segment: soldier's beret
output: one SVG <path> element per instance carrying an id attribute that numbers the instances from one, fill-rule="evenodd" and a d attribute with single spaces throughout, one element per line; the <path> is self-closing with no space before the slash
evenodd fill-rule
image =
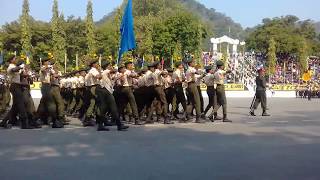
<path id="1" fill-rule="evenodd" d="M 105 68 L 110 65 L 110 62 L 108 61 L 104 61 L 101 63 L 101 67 L 104 68 Z"/>
<path id="2" fill-rule="evenodd" d="M 188 64 L 193 62 L 193 59 L 189 59 L 189 60 L 184 61 Z"/>
<path id="3" fill-rule="evenodd" d="M 210 70 L 214 68 L 211 66 L 205 66 L 204 69 L 206 70 Z"/>
<path id="4" fill-rule="evenodd" d="M 175 64 L 176 67 L 180 66 L 182 63 L 181 61 L 177 61 Z"/>
<path id="5" fill-rule="evenodd" d="M 123 64 L 126 66 L 129 64 L 133 64 L 133 62 L 131 61 L 127 61 Z"/>
<path id="6" fill-rule="evenodd" d="M 216 62 L 216 66 L 224 66 L 224 63 L 223 62 L 219 60 L 219 61 Z"/>
<path id="7" fill-rule="evenodd" d="M 93 66 L 91 65 L 98 63 L 98 60 L 92 60 L 89 62 L 89 66 Z"/>
<path id="8" fill-rule="evenodd" d="M 171 68 L 168 68 L 167 71 L 171 73 L 171 72 L 175 71 Z"/>
<path id="9" fill-rule="evenodd" d="M 7 60 L 8 62 L 12 62 L 10 61 L 12 60 L 17 56 L 13 55 L 10 55 Z"/>

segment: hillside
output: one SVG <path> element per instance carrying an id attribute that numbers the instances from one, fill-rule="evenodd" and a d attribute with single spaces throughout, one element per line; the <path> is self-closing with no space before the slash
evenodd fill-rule
<path id="1" fill-rule="evenodd" d="M 229 27 L 230 29 L 230 35 L 234 38 L 236 38 L 243 39 L 244 33 L 243 29 L 239 23 L 235 23 L 231 18 L 222 13 L 218 12 L 214 9 L 213 8 L 209 9 L 204 6 L 204 5 L 200 3 L 195 0 L 172 0 L 168 3 L 166 8 L 170 9 L 171 8 L 175 6 L 176 4 L 180 4 L 183 7 L 188 11 L 194 13 L 202 19 L 208 26 L 215 36 L 218 36 L 229 35 Z M 109 14 L 104 16 L 101 20 L 97 22 L 97 26 L 103 24 L 109 20 L 114 16 L 115 12 L 116 11 L 114 11 Z M 139 2 L 139 6 L 145 6 L 149 6 L 148 3 L 152 4 L 152 1 L 148 1 L 146 0 L 144 5 L 143 3 L 140 4 Z M 132 2 L 135 3 L 135 1 Z"/>

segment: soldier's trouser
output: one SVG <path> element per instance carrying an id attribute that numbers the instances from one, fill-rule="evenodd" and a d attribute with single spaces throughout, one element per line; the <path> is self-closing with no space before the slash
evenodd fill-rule
<path id="1" fill-rule="evenodd" d="M 173 101 L 175 94 L 175 89 L 172 87 L 168 87 L 170 88 L 165 89 L 165 92 L 168 105 L 168 112 L 169 110 L 169 105 L 171 104 L 173 110 Z"/>
<path id="2" fill-rule="evenodd" d="M 159 101 L 160 105 L 160 106 L 163 111 L 162 111 L 164 116 L 168 116 L 168 105 L 166 97 L 166 95 L 162 86 L 157 86 L 155 87 L 155 91 L 156 99 Z"/>
<path id="3" fill-rule="evenodd" d="M 76 95 L 76 89 L 71 89 L 70 103 L 68 107 L 68 112 L 71 113 L 75 110 L 76 105 L 77 101 L 76 103 L 76 97 L 77 93 Z"/>
<path id="4" fill-rule="evenodd" d="M 207 106 L 204 111 L 205 114 L 207 114 L 207 112 L 211 109 L 209 108 L 213 108 L 214 109 L 216 105 L 216 98 L 214 86 L 208 86 L 207 88 L 207 92 L 209 100 L 209 102 Z"/>
<path id="5" fill-rule="evenodd" d="M 217 112 L 221 105 L 223 109 L 223 114 L 226 115 L 227 113 L 227 102 L 225 93 L 225 89 L 224 85 L 217 85 L 216 94 L 217 100 L 217 104 L 214 109 L 214 113 L 218 113 Z"/>
<path id="6" fill-rule="evenodd" d="M 75 111 L 80 111 L 80 110 L 83 105 L 83 92 L 82 88 L 78 88 L 76 91 L 76 104 Z"/>
<path id="7" fill-rule="evenodd" d="M 13 84 L 10 85 L 10 91 L 12 95 L 13 99 L 13 103 L 10 112 L 9 112 L 12 116 L 18 114 L 22 121 L 23 120 L 27 119 L 27 113 L 25 105 L 25 102 L 23 96 L 23 91 L 21 85 L 13 83 Z"/>
<path id="8" fill-rule="evenodd" d="M 48 93 L 44 94 L 46 95 L 42 97 L 43 103 L 44 101 L 43 106 L 39 106 L 38 111 L 39 114 L 41 118 L 47 118 L 48 116 L 52 117 L 52 120 L 53 124 L 60 123 L 63 117 L 64 107 L 62 98 L 60 94 L 60 88 L 57 86 L 49 86 L 51 87 L 47 89 Z M 59 94 L 60 96 L 60 100 L 58 99 L 59 97 L 57 97 Z M 41 113 L 46 112 L 44 115 Z M 61 112 L 62 110 L 62 114 Z"/>
<path id="9" fill-rule="evenodd" d="M 266 111 L 267 106 L 266 105 L 267 102 L 266 97 L 266 92 L 263 90 L 260 91 L 259 89 L 257 92 L 256 90 L 256 98 L 254 104 L 253 109 L 257 109 L 258 106 L 261 102 L 261 107 L 263 111 Z"/>
<path id="10" fill-rule="evenodd" d="M 113 95 L 106 89 L 105 88 L 97 87 L 96 90 L 97 101 L 96 99 L 97 107 L 97 119 L 101 124 L 104 119 L 105 114 L 109 111 L 112 117 L 113 121 L 115 121 L 117 125 L 118 126 L 122 125 L 121 124 L 116 102 Z"/>
<path id="11" fill-rule="evenodd" d="M 58 86 L 53 85 L 51 88 L 51 94 L 54 101 L 56 105 L 57 111 L 57 115 L 59 118 L 63 118 L 65 114 L 64 111 L 64 101 L 61 95 L 60 91 L 60 87 Z"/>
<path id="12" fill-rule="evenodd" d="M 179 104 L 181 103 L 183 108 L 186 113 L 187 111 L 186 99 L 185 97 L 183 89 L 182 84 L 176 84 L 175 89 L 176 91 L 175 96 L 176 94 L 175 98 L 176 96 L 176 102 L 173 109 L 174 113 L 177 114 L 179 110 Z"/>
<path id="13" fill-rule="evenodd" d="M 88 117 L 86 118 L 93 117 L 94 115 L 94 111 L 96 104 L 96 86 L 90 86 L 92 87 L 88 87 L 87 92 L 87 96 L 89 97 L 86 97 L 88 101 L 89 104 L 88 105 L 85 116 Z"/>
<path id="14" fill-rule="evenodd" d="M 200 101 L 200 108 L 202 114 L 204 111 L 204 104 L 203 97 L 202 93 L 201 88 L 200 86 L 197 86 L 197 89 L 199 93 Z"/>
<path id="15" fill-rule="evenodd" d="M 39 105 L 37 111 L 40 116 L 43 120 L 48 117 L 49 114 L 47 106 L 48 101 L 50 98 L 50 93 L 51 85 L 46 83 L 42 83 L 41 87 L 41 91 L 42 97 L 41 97 Z"/>
<path id="16" fill-rule="evenodd" d="M 0 85 L 0 113 L 4 112 L 6 110 L 7 104 L 7 100 L 6 91 L 7 91 L 5 86 L 4 85 Z"/>
<path id="17" fill-rule="evenodd" d="M 30 88 L 28 87 L 22 87 L 23 93 L 23 97 L 25 104 L 26 109 L 28 116 L 34 118 L 36 111 L 35 107 L 34 102 L 30 93 Z"/>
<path id="18" fill-rule="evenodd" d="M 198 116 L 200 116 L 201 112 L 201 104 L 199 92 L 195 83 L 191 82 L 193 83 L 189 83 L 188 86 L 187 90 L 189 94 L 191 104 L 195 107 L 197 117 Z"/>
<path id="19" fill-rule="evenodd" d="M 138 109 L 137 111 L 137 106 L 133 92 L 131 87 L 122 87 L 121 89 L 121 93 L 126 96 L 132 110 L 132 111 L 134 118 L 139 118 Z"/>

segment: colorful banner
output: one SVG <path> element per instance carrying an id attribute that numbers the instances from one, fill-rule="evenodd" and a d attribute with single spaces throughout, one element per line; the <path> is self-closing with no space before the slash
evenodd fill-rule
<path id="1" fill-rule="evenodd" d="M 41 82 L 35 82 L 31 85 L 30 86 L 31 90 L 40 90 L 41 86 Z"/>
<path id="2" fill-rule="evenodd" d="M 273 85 L 272 88 L 274 91 L 295 91 L 297 88 L 297 86 L 295 85 Z"/>
<path id="3" fill-rule="evenodd" d="M 245 87 L 244 84 L 225 84 L 225 90 L 228 91 L 245 91 Z M 205 84 L 201 84 L 201 89 L 202 91 L 206 91 L 207 89 L 206 85 Z"/>

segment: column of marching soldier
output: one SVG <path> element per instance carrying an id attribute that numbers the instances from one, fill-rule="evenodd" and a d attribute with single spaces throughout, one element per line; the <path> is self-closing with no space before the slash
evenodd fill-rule
<path id="1" fill-rule="evenodd" d="M 156 62 L 151 63 L 145 68 L 135 72 L 133 62 L 127 62 L 115 69 L 112 63 L 103 60 L 101 65 L 95 60 L 90 61 L 88 68 L 62 75 L 50 59 L 43 60 L 40 71 L 41 91 L 42 97 L 37 110 L 30 93 L 30 84 L 33 83 L 30 76 L 30 68 L 22 61 L 18 63 L 14 55 L 8 59 L 9 64 L 7 71 L 9 86 L 3 85 L 12 95 L 12 105 L 0 125 L 6 128 L 10 128 L 14 125 L 18 125 L 23 129 L 41 128 L 42 125 L 50 125 L 54 128 L 62 128 L 70 123 L 68 117 L 73 116 L 79 118 L 84 126 L 97 126 L 97 131 L 108 131 L 107 126 L 116 125 L 120 132 L 129 128 L 123 123 L 132 123 L 136 125 L 150 124 L 161 121 L 165 124 L 172 124 L 176 121 L 183 123 L 191 122 L 195 115 L 195 123 L 205 123 L 208 117 L 210 121 L 221 120 L 225 122 L 233 122 L 227 119 L 227 104 L 224 86 L 224 75 L 229 72 L 224 70 L 224 62 L 216 61 L 216 68 L 208 66 L 202 69 L 191 60 L 187 62 L 187 71 L 182 62 L 177 62 L 174 69 L 163 69 L 162 63 Z M 203 81 L 206 85 L 209 102 L 205 108 L 200 86 Z M 2 114 L 9 102 L 2 100 L 0 110 Z M 223 117 L 218 117 L 217 112 L 222 105 Z M 211 108 L 213 112 L 207 116 Z M 183 111 L 181 116 L 180 103 Z"/>

